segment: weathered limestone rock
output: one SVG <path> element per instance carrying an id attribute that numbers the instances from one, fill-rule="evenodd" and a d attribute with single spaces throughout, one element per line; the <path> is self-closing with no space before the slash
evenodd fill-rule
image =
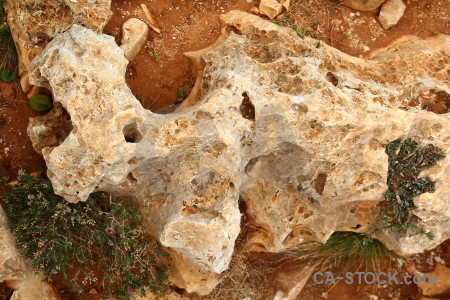
<path id="1" fill-rule="evenodd" d="M 378 18 L 382 26 L 385 30 L 390 28 L 396 25 L 404 14 L 406 7 L 402 0 L 386 0 L 386 1 L 381 7 L 380 13 Z"/>
<path id="2" fill-rule="evenodd" d="M 306 265 L 299 263 L 295 263 L 289 262 L 285 265 L 280 266 L 281 270 L 275 272 L 275 276 L 271 282 L 275 286 L 276 290 L 273 300 L 293 300 L 298 299 L 298 296 L 306 284 L 316 268 L 317 264 L 311 264 Z"/>
<path id="3" fill-rule="evenodd" d="M 123 35 L 121 41 L 122 44 L 121 47 L 124 52 L 125 56 L 129 61 L 133 60 L 140 50 L 146 41 L 149 29 L 146 23 L 136 18 L 129 18 L 122 26 L 122 33 Z"/>
<path id="4" fill-rule="evenodd" d="M 432 271 L 424 273 L 419 271 L 415 268 L 413 264 L 408 266 L 408 270 L 412 276 L 417 275 L 424 279 L 424 282 L 419 282 L 417 285 L 422 295 L 427 297 L 440 299 L 444 297 L 447 298 L 450 291 L 450 284 L 449 279 L 450 273 L 450 269 L 444 265 L 440 263 L 436 263 L 436 265 Z M 427 283 L 427 277 L 429 281 Z"/>
<path id="5" fill-rule="evenodd" d="M 267 16 L 271 19 L 273 19 L 281 13 L 283 9 L 283 4 L 279 2 L 276 0 L 261 0 L 260 4 L 259 5 L 259 12 Z"/>
<path id="6" fill-rule="evenodd" d="M 373 11 L 377 9 L 385 0 L 341 0 L 341 4 L 342 4 L 351 8 L 355 10 L 362 11 Z"/>
<path id="7" fill-rule="evenodd" d="M 8 227 L 8 222 L 6 214 L 0 205 L 0 283 L 6 281 L 9 287 L 16 290 L 11 299 L 20 300 L 57 300 L 59 298 L 53 289 L 48 283 L 44 282 L 42 276 L 36 274 L 32 267 L 19 254 L 15 245 L 15 240 Z"/>
<path id="8" fill-rule="evenodd" d="M 23 273 L 21 270 L 21 259 L 19 255 L 15 246 L 15 242 L 13 236 L 9 230 L 8 226 L 8 222 L 6 214 L 0 205 L 0 282 L 8 280 L 14 280 L 18 279 L 23 278 Z"/>
<path id="9" fill-rule="evenodd" d="M 121 49 L 108 37 L 76 25 L 50 42 L 45 51 L 34 59 L 30 67 L 30 82 L 53 90 L 54 101 L 61 103 L 71 117 L 73 129 L 60 145 L 42 148 L 54 190 L 71 202 L 84 201 L 92 191 L 104 191 L 133 198 L 141 205 L 147 231 L 187 263 L 202 271 L 191 272 L 193 279 L 184 278 L 184 285 L 192 291 L 207 292 L 208 288 L 195 286 L 202 277 L 207 280 L 208 272 L 219 273 L 227 268 L 239 230 L 240 214 L 237 203 L 239 197 L 245 202 L 249 218 L 261 230 L 252 236 L 248 247 L 265 251 L 280 251 L 308 240 L 325 241 L 335 230 L 366 231 L 373 221 L 373 215 L 385 192 L 388 161 L 382 145 L 399 138 L 412 138 L 422 144 L 431 143 L 446 151 L 447 157 L 427 173 L 437 182 L 436 192 L 418 197 L 416 214 L 423 222 L 424 229 L 433 231 L 435 238 L 432 242 L 422 235 L 400 236 L 382 234 L 378 237 L 391 248 L 403 253 L 415 253 L 434 247 L 449 237 L 450 213 L 450 117 L 448 113 L 439 115 L 408 105 L 426 88 L 449 94 L 449 36 L 439 36 L 433 39 L 404 41 L 375 55 L 372 61 L 349 56 L 326 45 L 316 49 L 316 41 L 309 38 L 301 39 L 291 30 L 242 12 L 233 11 L 223 15 L 223 22 L 238 29 L 240 34 L 231 33 L 194 59 L 202 77 L 198 79 L 192 96 L 179 111 L 166 115 L 158 115 L 144 109 L 125 84 L 124 76 L 127 62 Z M 31 133 L 39 124 L 35 123 L 28 128 Z"/>
<path id="10" fill-rule="evenodd" d="M 60 33 L 65 31 L 70 28 L 72 24 L 80 24 L 97 32 L 101 32 L 113 14 L 110 10 L 111 0 L 100 0 L 96 1 L 82 0 L 75 1 L 67 0 L 8 0 L 5 7 L 7 11 L 8 21 L 16 46 L 18 52 L 19 68 L 19 74 L 23 79 L 21 83 L 24 92 L 29 93 L 32 91 L 33 87 L 28 83 L 27 68 L 32 59 L 43 50 L 46 44 L 53 38 Z M 36 88 L 33 93 L 38 93 Z"/>
<path id="11" fill-rule="evenodd" d="M 27 132 L 33 144 L 35 150 L 42 155 L 42 149 L 44 148 L 57 146 L 63 142 L 67 136 L 73 129 L 70 117 L 65 111 L 59 103 L 55 103 L 54 107 L 48 114 L 31 119 L 29 125 L 33 129 Z"/>

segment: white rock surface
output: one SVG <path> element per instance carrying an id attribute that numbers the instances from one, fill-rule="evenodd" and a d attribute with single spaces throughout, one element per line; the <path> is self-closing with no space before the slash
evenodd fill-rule
<path id="1" fill-rule="evenodd" d="M 379 15 L 379 19 L 380 23 L 385 30 L 390 28 L 396 25 L 404 14 L 406 7 L 402 0 L 386 0 L 386 1 L 381 7 L 381 9 Z"/>
<path id="2" fill-rule="evenodd" d="M 128 61 L 132 61 L 141 49 L 145 42 L 146 42 L 149 29 L 146 23 L 136 18 L 129 18 L 122 26 L 122 32 L 121 47 Z"/>
<path id="3" fill-rule="evenodd" d="M 383 145 L 398 138 L 412 138 L 422 145 L 431 143 L 446 151 L 447 158 L 430 170 L 430 177 L 437 182 L 437 192 L 417 198 L 417 213 L 425 229 L 434 231 L 435 238 L 432 242 L 422 235 L 403 236 L 379 235 L 380 239 L 390 247 L 404 253 L 415 253 L 432 248 L 449 237 L 450 213 L 450 135 L 449 113 L 439 115 L 408 105 L 420 92 L 429 87 L 449 95 L 448 66 L 450 37 L 441 36 L 428 40 L 403 41 L 375 54 L 372 61 L 352 57 L 325 45 L 316 49 L 316 41 L 309 38 L 301 39 L 291 30 L 242 12 L 233 11 L 222 16 L 224 23 L 237 28 L 241 34 L 232 33 L 207 50 L 198 52 L 202 77 L 192 92 L 199 97 L 188 99 L 183 109 L 168 115 L 159 115 L 143 109 L 126 85 L 124 78 L 127 60 L 112 38 L 75 25 L 69 31 L 56 37 L 30 65 L 30 79 L 33 83 L 51 89 L 56 102 L 61 103 L 71 117 L 73 129 L 61 144 L 48 146 L 42 150 L 55 191 L 71 202 L 84 201 L 92 191 L 105 191 L 134 199 L 141 205 L 147 231 L 172 250 L 179 262 L 176 266 L 186 266 L 178 285 L 205 294 L 214 284 L 200 284 L 227 268 L 240 227 L 239 197 L 246 204 L 248 218 L 261 230 L 252 235 L 248 248 L 266 251 L 279 251 L 309 240 L 325 241 L 335 230 L 367 231 L 386 190 L 387 160 Z M 39 123 L 29 126 L 29 133 Z"/>

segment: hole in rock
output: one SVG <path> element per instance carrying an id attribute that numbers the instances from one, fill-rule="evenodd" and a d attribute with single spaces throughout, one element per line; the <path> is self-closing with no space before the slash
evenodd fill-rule
<path id="1" fill-rule="evenodd" d="M 138 143 L 142 138 L 142 136 L 137 127 L 137 124 L 133 122 L 124 126 L 123 131 L 124 137 L 126 142 L 131 143 Z"/>
<path id="2" fill-rule="evenodd" d="M 128 182 L 133 185 L 137 183 L 137 179 L 134 177 L 132 173 L 129 173 L 126 178 L 127 178 Z"/>
<path id="3" fill-rule="evenodd" d="M 323 173 L 319 173 L 317 177 L 312 182 L 314 187 L 316 191 L 319 195 L 322 195 L 323 193 L 327 178 L 327 174 Z"/>
<path id="4" fill-rule="evenodd" d="M 362 226 L 361 224 L 357 224 L 356 226 L 351 227 L 351 229 L 356 230 L 360 229 Z"/>
<path id="5" fill-rule="evenodd" d="M 245 118 L 254 121 L 255 119 L 255 108 L 253 104 L 252 104 L 248 95 L 246 91 L 242 94 L 243 98 L 242 103 L 241 102 L 240 109 L 241 115 Z"/>
<path id="6" fill-rule="evenodd" d="M 327 72 L 326 75 L 326 80 L 333 84 L 335 86 L 337 86 L 339 82 L 336 76 L 331 72 Z"/>
<path id="7" fill-rule="evenodd" d="M 13 289 L 9 288 L 6 282 L 1 282 L 0 285 L 0 299 L 8 300 L 11 299 L 12 295 L 14 291 Z"/>

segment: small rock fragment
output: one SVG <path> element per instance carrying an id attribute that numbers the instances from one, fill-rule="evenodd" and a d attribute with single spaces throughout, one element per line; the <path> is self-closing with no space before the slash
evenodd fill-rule
<path id="1" fill-rule="evenodd" d="M 89 292 L 89 294 L 94 295 L 98 294 L 97 293 L 96 289 L 91 289 Z"/>
<path id="2" fill-rule="evenodd" d="M 260 13 L 265 15 L 269 17 L 271 19 L 273 19 L 281 13 L 283 9 L 283 5 L 282 4 L 275 0 L 261 0 L 259 7 L 259 9 Z"/>
<path id="3" fill-rule="evenodd" d="M 252 12 L 258 14 L 260 13 L 259 9 L 257 7 L 253 7 L 249 10 Z"/>
<path id="4" fill-rule="evenodd" d="M 156 20 L 151 13 L 146 4 L 141 4 L 140 6 L 146 17 L 148 26 L 154 30 L 155 32 L 160 33 L 161 31 L 158 24 Z"/>
<path id="5" fill-rule="evenodd" d="M 292 4 L 291 1 L 291 0 L 286 0 L 283 2 L 283 6 L 286 10 L 287 12 L 290 8 Z"/>
<path id="6" fill-rule="evenodd" d="M 396 25 L 405 12 L 406 6 L 403 2 L 402 0 L 388 0 L 382 5 L 379 16 L 379 20 L 382 26 L 385 30 L 390 28 Z"/>
<path id="7" fill-rule="evenodd" d="M 123 24 L 122 29 L 123 34 L 121 42 L 122 42 L 121 48 L 124 52 L 126 58 L 130 61 L 134 59 L 134 58 L 141 49 L 147 39 L 148 31 L 148 26 L 142 21 L 138 19 L 134 18 L 130 18 Z"/>
<path id="8" fill-rule="evenodd" d="M 355 10 L 362 11 L 373 11 L 377 9 L 385 0 L 344 0 L 340 3 Z"/>

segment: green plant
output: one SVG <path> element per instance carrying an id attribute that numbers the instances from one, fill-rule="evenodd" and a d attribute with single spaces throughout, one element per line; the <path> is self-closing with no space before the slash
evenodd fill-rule
<path id="1" fill-rule="evenodd" d="M 301 30 L 297 29 L 299 28 L 293 27 L 291 29 L 296 32 L 298 36 L 302 39 L 304 39 L 307 33 L 307 29 L 302 27 L 302 29 Z"/>
<path id="2" fill-rule="evenodd" d="M 320 48 L 321 44 L 321 43 L 319 40 L 316 44 L 316 48 Z"/>
<path id="3" fill-rule="evenodd" d="M 334 232 L 325 244 L 318 242 L 308 242 L 287 250 L 286 253 L 289 258 L 296 260 L 302 260 L 313 264 L 317 264 L 320 269 L 341 267 L 341 272 L 344 273 L 354 267 L 360 268 L 363 267 L 367 270 L 379 271 L 382 260 L 387 258 L 390 262 L 399 259 L 393 252 L 389 250 L 379 241 L 365 234 L 352 232 Z"/>
<path id="4" fill-rule="evenodd" d="M 0 79 L 5 82 L 12 82 L 14 79 L 14 75 L 13 71 L 9 70 L 2 70 L 4 71 L 0 71 Z"/>
<path id="5" fill-rule="evenodd" d="M 7 2 L 4 0 L 0 0 L 0 70 L 2 73 L 0 79 L 6 82 L 14 81 L 14 71 L 16 68 L 16 63 L 17 55 L 13 40 L 12 35 L 9 29 L 6 24 L 6 15 L 4 10 L 4 6 Z"/>
<path id="6" fill-rule="evenodd" d="M 376 214 L 379 218 L 379 223 L 380 227 L 374 229 L 377 230 L 386 228 L 391 232 L 404 232 L 411 231 L 415 232 L 418 228 L 417 223 L 417 218 L 410 213 L 415 207 L 413 198 L 423 193 L 427 192 L 431 193 L 435 191 L 435 182 L 428 177 L 422 178 L 418 178 L 421 172 L 437 164 L 437 162 L 445 157 L 444 152 L 432 145 L 428 145 L 424 147 L 419 147 L 417 143 L 409 138 L 403 141 L 398 139 L 385 145 L 385 151 L 389 158 L 387 183 L 388 189 L 384 195 L 385 200 L 382 204 L 380 209 Z M 419 232 L 426 235 L 429 239 L 433 239 L 433 233 L 419 229 Z"/>
<path id="7" fill-rule="evenodd" d="M 184 101 L 185 100 L 187 96 L 186 95 L 183 88 L 180 87 L 178 90 L 178 97 L 176 101 L 176 103 L 180 103 Z"/>
<path id="8" fill-rule="evenodd" d="M 18 248 L 22 250 L 24 256 L 30 259 L 36 269 L 43 272 L 49 280 L 60 274 L 66 280 L 70 279 L 69 284 L 74 292 L 82 293 L 84 289 L 100 283 L 100 277 L 106 282 L 107 292 L 126 299 L 131 291 L 138 290 L 145 294 L 145 287 L 156 295 L 163 295 L 167 289 L 167 278 L 164 266 L 156 262 L 157 255 L 162 252 L 142 237 L 142 232 L 139 226 L 142 220 L 140 213 L 133 207 L 127 207 L 112 197 L 101 193 L 92 194 L 86 202 L 70 203 L 54 193 L 50 181 L 40 177 L 35 177 L 26 172 L 19 176 L 17 184 L 9 186 L 3 178 L 3 184 L 11 191 L 1 196 L 10 221 L 11 229 L 16 238 Z"/>
<path id="9" fill-rule="evenodd" d="M 39 94 L 37 95 L 35 95 L 29 98 L 29 103 L 33 110 L 40 112 L 49 110 L 50 109 L 53 107 L 52 103 L 47 95 Z"/>
<path id="10" fill-rule="evenodd" d="M 350 35 L 346 33 L 342 32 L 341 35 L 341 40 L 342 42 L 345 38 L 346 39 L 350 38 Z"/>

